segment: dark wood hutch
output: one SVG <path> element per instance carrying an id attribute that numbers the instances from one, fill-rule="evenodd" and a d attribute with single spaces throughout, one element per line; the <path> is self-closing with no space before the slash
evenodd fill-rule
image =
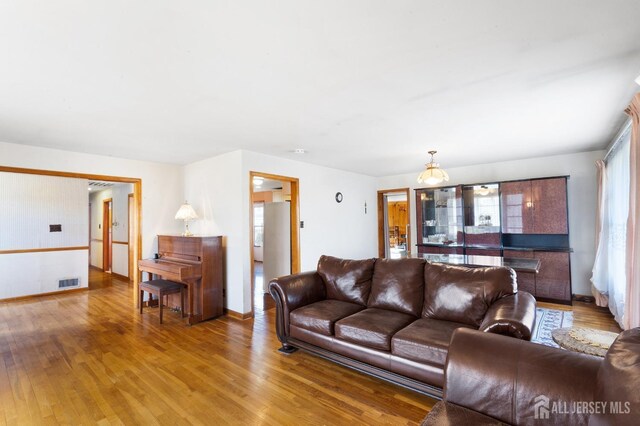
<path id="1" fill-rule="evenodd" d="M 515 259 L 520 258 L 538 259 L 541 263 L 539 273 L 518 272 L 518 284 L 520 289 L 530 292 L 538 299 L 570 304 L 572 296 L 571 285 L 569 232 L 567 198 L 567 176 L 551 177 L 432 188 L 416 188 L 417 238 L 417 249 L 419 254 L 456 254 L 498 256 Z"/>

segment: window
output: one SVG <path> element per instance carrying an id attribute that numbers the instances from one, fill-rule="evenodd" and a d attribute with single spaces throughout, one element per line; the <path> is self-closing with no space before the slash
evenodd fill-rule
<path id="1" fill-rule="evenodd" d="M 603 223 L 601 236 L 593 272 L 592 282 L 598 290 L 608 295 L 610 309 L 618 323 L 622 324 L 625 305 L 626 279 L 626 235 L 629 206 L 630 176 L 630 134 L 625 134 L 606 161 L 605 202 L 602 221 Z"/>
<path id="2" fill-rule="evenodd" d="M 260 202 L 261 203 L 254 203 L 253 210 L 254 237 L 254 247 L 262 247 L 263 243 L 264 233 L 264 203 Z"/>

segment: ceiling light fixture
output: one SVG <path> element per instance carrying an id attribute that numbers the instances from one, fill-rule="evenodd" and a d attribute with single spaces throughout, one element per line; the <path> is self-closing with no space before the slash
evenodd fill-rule
<path id="1" fill-rule="evenodd" d="M 293 150 L 293 153 L 298 154 L 306 154 L 306 150 L 301 148 L 298 148 Z"/>
<path id="2" fill-rule="evenodd" d="M 261 186 L 263 184 L 264 180 L 262 177 L 256 176 L 254 177 L 253 178 L 253 185 L 256 186 Z"/>
<path id="3" fill-rule="evenodd" d="M 478 189 L 476 190 L 479 195 L 482 196 L 486 196 L 490 193 L 490 189 L 485 185 L 483 185 Z"/>
<path id="4" fill-rule="evenodd" d="M 418 176 L 417 183 L 424 183 L 428 185 L 435 185 L 440 183 L 444 181 L 449 181 L 449 176 L 446 171 L 440 168 L 439 164 L 434 162 L 434 156 L 438 151 L 430 151 L 428 152 L 431 156 L 430 162 L 426 164 L 426 169 Z"/>

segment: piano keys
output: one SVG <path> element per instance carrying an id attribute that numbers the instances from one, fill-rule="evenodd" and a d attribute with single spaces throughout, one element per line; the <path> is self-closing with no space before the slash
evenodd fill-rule
<path id="1" fill-rule="evenodd" d="M 201 237 L 191 237 L 158 235 L 158 259 L 143 259 L 138 262 L 138 266 L 141 272 L 147 272 L 150 276 L 155 275 L 168 280 L 182 283 L 187 286 L 187 296 L 186 311 L 189 324 L 193 324 L 220 316 L 223 312 L 223 253 L 221 236 Z M 170 296 L 170 306 L 177 306 L 178 299 Z"/>

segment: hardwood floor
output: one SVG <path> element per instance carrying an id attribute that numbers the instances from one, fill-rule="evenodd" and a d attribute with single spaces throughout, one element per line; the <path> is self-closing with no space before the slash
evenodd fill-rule
<path id="1" fill-rule="evenodd" d="M 573 301 L 573 306 L 562 305 L 542 302 L 538 302 L 538 306 L 554 309 L 561 310 L 573 311 L 574 315 L 574 326 L 592 328 L 619 333 L 622 331 L 618 324 L 614 319 L 608 308 L 602 308 L 589 303 Z"/>
<path id="2" fill-rule="evenodd" d="M 240 321 L 225 317 L 188 327 L 176 312 L 166 311 L 163 326 L 158 323 L 157 309 L 146 307 L 143 316 L 137 312 L 133 286 L 93 270 L 92 274 L 99 282 L 95 289 L 67 295 L 57 295 L 0 304 L 0 424 L 269 424 L 417 424 L 436 401 L 422 395 L 359 373 L 300 351 L 289 356 L 276 352 L 279 345 L 274 332 L 274 310 L 269 310 L 252 320 Z"/>
<path id="3" fill-rule="evenodd" d="M 146 307 L 143 315 L 137 313 L 134 286 L 92 269 L 92 285 L 89 291 L 0 303 L 0 424 L 269 424 L 418 424 L 436 401 L 427 397 L 351 370 L 300 351 L 288 356 L 276 352 L 279 345 L 274 332 L 274 310 L 268 310 L 252 320 L 238 321 L 225 317 L 188 327 L 176 312 L 166 311 L 163 326 L 158 323 L 157 309 Z M 577 304 L 575 311 L 575 323 L 610 329 L 611 319 L 589 307 Z"/>

